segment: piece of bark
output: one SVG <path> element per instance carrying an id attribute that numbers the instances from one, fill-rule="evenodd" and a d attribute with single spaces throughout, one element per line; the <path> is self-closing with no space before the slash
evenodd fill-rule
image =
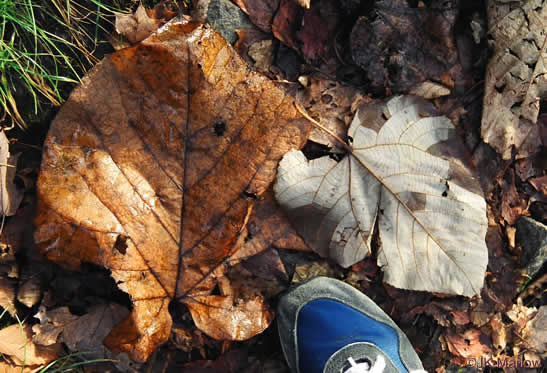
<path id="1" fill-rule="evenodd" d="M 541 101 L 547 97 L 547 59 L 545 27 L 547 16 L 547 2 L 543 0 L 533 0 L 522 2 L 502 2 L 494 0 L 487 0 L 487 7 L 489 32 L 491 39 L 490 45 L 493 51 L 486 73 L 481 134 L 483 140 L 494 148 L 503 159 L 510 159 L 514 148 L 518 158 L 526 157 L 535 153 L 541 145 L 540 129 L 538 125 L 538 115 Z"/>

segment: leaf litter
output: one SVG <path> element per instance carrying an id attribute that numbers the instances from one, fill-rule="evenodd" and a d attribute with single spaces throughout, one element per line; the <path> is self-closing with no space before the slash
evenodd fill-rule
<path id="1" fill-rule="evenodd" d="M 524 316 L 512 321 L 511 316 L 501 314 L 511 308 L 520 290 L 520 297 L 539 300 L 542 297 L 541 286 L 542 278 L 530 282 L 526 288 L 518 277 L 517 267 L 513 259 L 509 258 L 508 250 L 518 260 L 518 247 L 505 247 L 512 228 L 500 214 L 502 200 L 507 206 L 517 206 L 525 201 L 529 212 L 535 219 L 541 219 L 541 178 L 543 175 L 540 154 L 521 153 L 526 156 L 499 173 L 499 167 L 505 167 L 491 154 L 494 152 L 488 146 L 481 143 L 475 148 L 476 141 L 469 132 L 475 132 L 473 112 L 468 106 L 458 106 L 461 100 L 457 97 L 462 89 L 462 81 L 468 87 L 475 83 L 469 76 L 461 76 L 459 64 L 453 65 L 448 72 L 435 76 L 415 88 L 412 93 L 427 97 L 440 96 L 447 93 L 447 87 L 452 93 L 447 99 L 435 99 L 435 105 L 456 124 L 458 132 L 474 150 L 468 158 L 472 158 L 481 173 L 481 183 L 486 193 L 489 226 L 487 239 L 490 261 L 480 299 L 476 297 L 470 300 L 440 294 L 401 290 L 382 283 L 377 273 L 376 258 L 381 252 L 375 252 L 381 247 L 382 241 L 371 242 L 373 256 L 351 266 L 351 269 L 343 270 L 331 262 L 323 261 L 301 252 L 289 255 L 272 248 L 299 248 L 300 250 L 310 250 L 290 225 L 284 213 L 277 208 L 271 190 L 263 193 L 245 189 L 243 195 L 252 206 L 251 214 L 247 214 L 241 227 L 238 225 L 234 229 L 237 237 L 230 250 L 230 254 L 210 275 L 204 277 L 204 284 L 195 289 L 195 296 L 212 296 L 210 299 L 237 299 L 252 300 L 258 295 L 266 301 L 286 287 L 288 277 L 296 281 L 318 273 L 342 279 L 361 289 L 370 296 L 400 324 L 420 353 L 425 365 L 431 368 L 440 366 L 452 358 L 453 362 L 463 362 L 460 356 L 468 351 L 462 343 L 460 350 L 451 355 L 445 340 L 460 341 L 455 335 L 470 336 L 473 338 L 463 341 L 468 344 L 472 339 L 482 345 L 472 349 L 476 353 L 484 348 L 497 351 L 504 341 L 514 356 L 521 354 L 530 358 L 534 356 L 534 349 L 527 342 L 533 343 L 542 337 L 522 329 L 536 313 L 534 312 L 523 313 Z M 333 6 L 327 6 L 325 1 L 312 2 L 310 11 L 281 2 L 293 12 L 285 12 L 285 29 L 290 44 L 292 42 L 299 55 L 304 55 L 303 50 L 310 47 L 306 54 L 313 53 L 315 51 L 335 52 L 329 47 L 334 45 L 338 59 L 336 62 L 324 55 L 315 61 L 312 70 L 329 71 L 332 80 L 335 74 L 338 80 L 351 69 L 351 56 L 348 58 L 348 46 L 341 43 L 347 32 L 337 32 L 347 26 L 354 26 L 345 22 L 340 16 L 349 14 L 371 16 L 349 0 Z M 188 311 L 174 312 L 170 306 L 171 315 L 176 315 L 170 341 L 189 355 L 182 360 L 194 359 L 189 353 L 198 350 L 204 360 L 220 356 L 218 365 L 211 366 L 211 361 L 188 366 L 189 371 L 196 371 L 197 368 L 233 369 L 221 361 L 240 361 L 252 371 L 284 371 L 270 367 L 271 349 L 267 353 L 269 357 L 258 357 L 260 364 L 255 364 L 257 357 L 244 358 L 244 354 L 239 357 L 229 358 L 230 352 L 242 345 L 257 346 L 256 342 L 223 343 L 222 347 L 195 327 Z M 240 49 L 249 63 L 261 66 L 268 76 L 284 76 L 283 67 L 281 75 L 278 74 L 281 49 L 269 33 L 272 29 L 271 23 L 278 14 L 279 2 L 271 2 L 273 10 L 263 13 L 246 10 L 255 24 L 253 17 L 262 17 L 264 34 L 249 35 L 249 42 Z M 315 39 L 313 33 L 306 33 L 304 25 L 313 25 L 315 22 L 303 22 L 308 14 L 318 15 L 329 28 L 331 36 L 337 33 L 335 46 L 332 39 L 322 40 L 322 36 Z M 404 19 L 408 14 L 430 14 L 433 17 L 431 2 L 408 2 L 412 10 L 410 12 L 401 12 L 406 4 L 394 8 L 384 18 L 397 17 Z M 68 235 L 77 232 L 72 241 L 76 242 L 81 239 L 85 246 L 96 247 L 101 243 L 96 237 L 89 238 L 77 229 L 79 223 L 60 221 Z M 129 235 L 115 232 L 105 246 L 123 257 L 132 246 L 127 244 Z M 134 325 L 135 318 L 122 329 L 126 334 L 118 334 L 118 342 L 125 343 L 126 350 L 137 350 L 130 344 L 139 339 L 138 333 L 130 333 L 143 325 Z M 469 57 L 465 55 L 465 43 L 462 44 L 461 18 L 459 27 L 452 34 L 456 39 L 461 64 L 470 67 Z M 319 104 L 315 107 L 319 115 L 311 115 L 321 121 L 323 115 L 328 116 L 329 110 L 336 112 L 340 98 L 337 93 L 326 111 Z M 47 311 L 66 304 L 59 299 L 53 301 L 51 289 L 43 294 L 42 305 L 47 307 Z M 475 43 L 485 43 L 485 33 L 476 27 L 476 20 L 483 21 L 474 13 L 471 24 Z M 164 368 L 173 357 L 162 348 L 158 354 L 154 353 L 147 369 L 155 369 L 154 361 L 165 358 L 167 360 L 161 364 Z M 66 282 L 64 299 L 75 296 L 78 287 L 70 284 L 72 276 L 56 279 L 59 282 Z M 345 113 L 337 118 L 344 118 L 338 134 L 344 136 L 355 109 L 349 113 L 341 109 L 340 112 Z M 2 262 L 2 273 L 25 270 L 26 264 L 19 268 L 19 264 L 12 261 Z M 16 295 L 20 279 L 12 278 L 14 292 L 10 295 L 14 305 L 21 309 Z M 226 131 L 225 121 L 215 122 L 214 134 Z M 500 196 L 499 191 L 505 179 L 514 185 L 506 189 L 510 192 Z M 65 258 L 73 268 L 78 266 L 82 257 Z M 237 3 L 243 9 L 242 3 L 250 7 L 264 3 L 239 0 Z M 310 66 L 303 65 L 295 69 L 309 75 Z M 152 73 L 146 74 L 149 87 L 155 87 Z M 545 144 L 544 125 L 539 126 L 540 132 L 538 137 Z M 229 309 L 242 306 L 238 300 L 224 306 Z M 141 113 L 155 107 L 150 101 L 140 100 L 149 105 Z M 238 35 L 245 39 L 245 34 L 255 30 L 242 30 Z M 480 330 L 480 335 L 471 331 L 474 325 Z M 280 363 L 283 356 L 275 356 L 273 361 Z M 521 212 L 513 208 L 515 220 Z M 69 169 L 71 168 L 68 158 L 59 164 L 68 163 Z M 105 117 L 104 111 L 99 110 L 99 117 Z M 540 112 L 538 124 L 544 123 Z M 519 334 L 515 341 L 511 337 L 515 333 Z M 362 82 L 362 80 L 350 78 L 353 82 Z M 9 219 L 7 228 L 15 222 Z M 89 254 L 91 257 L 98 251 L 92 250 Z M 86 301 L 86 313 L 89 309 L 89 301 Z M 480 61 L 474 61 L 475 67 L 480 65 Z M 331 153 L 331 156 L 338 160 L 339 156 Z M 514 201 L 506 201 L 512 194 Z M 514 324 L 507 324 L 507 316 Z M 329 146 L 338 146 L 331 140 Z M 387 71 L 388 76 L 397 70 Z M 458 4 L 460 11 L 466 8 Z M 506 327 L 500 327 L 500 319 Z M 384 11 L 381 7 L 375 9 L 380 12 Z M 273 53 L 273 62 L 268 53 Z M 95 232 L 87 226 L 83 228 Z M 136 337 L 131 342 L 128 337 Z M 364 67 L 365 74 L 369 67 Z M 211 268 L 208 263 L 203 266 Z"/>

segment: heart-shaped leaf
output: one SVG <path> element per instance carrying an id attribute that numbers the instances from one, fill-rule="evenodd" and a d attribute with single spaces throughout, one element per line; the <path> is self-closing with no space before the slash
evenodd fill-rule
<path id="1" fill-rule="evenodd" d="M 350 127 L 347 137 L 352 141 L 349 155 L 339 162 L 326 156 L 309 162 L 300 151 L 291 151 L 281 161 L 275 186 L 276 197 L 309 245 L 322 255 L 332 257 L 345 267 L 352 265 L 369 253 L 374 230 L 377 225 L 381 246 L 377 261 L 385 273 L 384 280 L 391 285 L 402 288 L 471 296 L 478 293 L 482 287 L 488 258 L 485 237 L 487 227 L 486 206 L 479 184 L 468 167 L 464 166 L 465 152 L 452 124 L 446 117 L 438 116 L 432 105 L 420 99 L 408 96 L 399 96 L 383 104 L 371 103 L 360 109 Z"/>
<path id="2" fill-rule="evenodd" d="M 134 360 L 143 361 L 160 344 L 167 340 L 172 321 L 167 307 L 171 301 L 193 302 L 210 294 L 215 286 L 219 268 L 234 252 L 235 245 L 252 211 L 256 198 L 266 190 L 274 178 L 278 161 L 289 149 L 302 146 L 306 138 L 308 125 L 294 107 L 292 98 L 267 78 L 250 71 L 244 62 L 224 40 L 208 26 L 180 21 L 169 23 L 140 44 L 114 53 L 94 68 L 62 108 L 52 125 L 46 141 L 38 184 L 38 211 L 35 236 L 36 242 L 49 259 L 77 268 L 84 261 L 107 267 L 120 288 L 131 296 L 133 307 L 130 317 L 112 331 L 105 341 L 113 350 L 128 351 Z M 247 324 L 239 329 L 232 321 L 222 335 L 235 339 L 249 338 L 265 329 L 271 317 L 262 316 L 260 325 L 241 319 Z M 242 307 L 237 309 L 243 314 L 247 308 Z M 257 297 L 253 295 L 252 302 L 257 305 Z"/>

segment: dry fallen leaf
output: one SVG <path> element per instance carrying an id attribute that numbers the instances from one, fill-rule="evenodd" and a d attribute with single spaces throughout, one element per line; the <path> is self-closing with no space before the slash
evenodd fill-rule
<path id="1" fill-rule="evenodd" d="M 394 93 L 406 93 L 417 85 L 431 78 L 438 80 L 458 62 L 458 53 L 453 35 L 455 22 L 458 14 L 457 0 L 435 0 L 428 2 L 428 6 L 413 8 L 407 0 L 381 0 L 374 2 L 374 10 L 369 17 L 363 16 L 359 18 L 353 27 L 350 38 L 351 51 L 354 62 L 364 70 L 373 88 L 382 90 L 387 87 Z"/>
<path id="2" fill-rule="evenodd" d="M 529 180 L 530 184 L 539 192 L 543 194 L 544 197 L 547 197 L 547 174 L 543 176 L 534 178 Z"/>
<path id="3" fill-rule="evenodd" d="M 272 32 L 272 21 L 279 7 L 280 0 L 234 0 L 234 3 L 238 5 L 241 9 L 241 10 L 247 14 L 254 25 L 264 32 L 268 33 Z"/>
<path id="4" fill-rule="evenodd" d="M 239 261 L 261 253 L 271 247 L 282 249 L 289 249 L 301 251 L 311 251 L 302 238 L 295 231 L 286 215 L 279 207 L 276 202 L 272 190 L 268 189 L 255 204 L 252 215 L 242 233 L 245 238 L 241 246 L 230 258 L 230 263 Z"/>
<path id="5" fill-rule="evenodd" d="M 296 1 L 302 8 L 306 9 L 310 9 L 310 6 L 311 0 L 296 0 Z"/>
<path id="6" fill-rule="evenodd" d="M 35 373 L 39 372 L 43 370 L 43 366 L 42 365 L 38 365 L 30 366 L 30 368 L 27 364 L 24 368 L 22 366 L 18 366 L 14 364 L 9 364 L 3 361 L 0 361 L 0 373 Z"/>
<path id="7" fill-rule="evenodd" d="M 540 307 L 538 311 L 535 315 L 526 325 L 523 329 L 521 337 L 527 347 L 540 354 L 543 358 L 547 358 L 547 306 L 544 305 Z"/>
<path id="8" fill-rule="evenodd" d="M 310 9 L 310 0 L 233 0 L 237 5 L 247 14 L 254 25 L 263 32 L 271 33 L 284 44 L 300 53 L 305 58 L 310 61 L 316 61 L 325 56 L 332 43 L 332 26 L 328 19 L 331 15 L 325 15 L 325 6 L 322 13 L 318 7 Z"/>
<path id="9" fill-rule="evenodd" d="M 9 142 L 3 130 L 0 130 L 0 215 L 11 216 L 15 214 L 23 198 L 23 192 L 17 188 L 14 182 L 14 176 L 15 178 L 18 155 L 11 155 L 9 149 Z"/>
<path id="10" fill-rule="evenodd" d="M 446 336 L 444 337 L 450 352 L 455 356 L 454 363 L 461 364 L 467 363 L 471 357 L 475 359 L 488 355 L 491 351 L 491 348 L 481 340 L 482 333 L 477 329 L 468 329 L 462 334 L 450 330 Z"/>
<path id="11" fill-rule="evenodd" d="M 155 348 L 168 339 L 172 322 L 167 306 L 173 300 L 195 304 L 197 298 L 201 305 L 218 303 L 218 297 L 207 298 L 216 283 L 213 273 L 232 255 L 252 211 L 256 198 L 263 194 L 273 180 L 278 161 L 289 149 L 302 147 L 307 134 L 307 124 L 294 108 L 293 101 L 281 88 L 261 75 L 251 72 L 243 61 L 211 27 L 182 20 L 169 23 L 143 42 L 109 56 L 93 69 L 62 108 L 53 123 L 46 140 L 38 186 L 38 210 L 35 236 L 36 242 L 49 259 L 76 269 L 83 262 L 91 262 L 109 268 L 120 289 L 131 295 L 133 309 L 129 317 L 111 331 L 105 342 L 113 351 L 127 351 L 134 360 L 144 361 Z M 258 317 L 253 327 L 238 328 L 235 322 L 220 336 L 231 339 L 249 338 L 262 331 L 271 318 L 266 306 L 260 307 L 257 299 L 251 299 L 253 307 L 245 307 L 245 300 L 235 299 L 235 309 L 250 312 L 240 321 L 246 323 L 251 314 Z"/>
<path id="12" fill-rule="evenodd" d="M 433 82 L 429 81 L 425 81 L 414 88 L 410 92 L 410 94 L 428 99 L 432 99 L 448 95 L 450 94 L 450 89 L 443 85 Z"/>
<path id="13" fill-rule="evenodd" d="M 17 280 L 8 278 L 4 274 L 0 274 L 0 307 L 4 310 L 8 312 L 11 316 L 15 316 L 17 311 L 15 305 L 15 301 Z"/>
<path id="14" fill-rule="evenodd" d="M 236 31 L 238 39 L 234 46 L 235 50 L 257 71 L 270 76 L 270 69 L 273 62 L 275 51 L 273 40 L 271 35 L 255 29 L 242 29 Z"/>
<path id="15" fill-rule="evenodd" d="M 399 288 L 472 296 L 479 293 L 483 285 L 488 256 L 485 238 L 487 228 L 486 205 L 480 186 L 470 167 L 466 166 L 465 150 L 449 119 L 439 116 L 431 104 L 419 98 L 408 96 L 398 96 L 384 103 L 373 102 L 362 107 L 357 113 L 348 133 L 352 152 L 339 162 L 327 156 L 309 161 L 301 151 L 290 151 L 281 161 L 274 190 L 278 201 L 308 245 L 321 255 L 333 258 L 342 266 L 347 267 L 361 260 L 371 251 L 370 244 L 375 227 L 378 226 L 381 247 L 378 256 L 378 265 L 384 270 L 384 281 Z"/>
<path id="16" fill-rule="evenodd" d="M 279 8 L 272 21 L 272 32 L 276 38 L 292 49 L 298 50 L 298 46 L 296 41 L 295 26 L 299 18 L 301 9 L 298 6 L 294 0 L 280 0 Z"/>
<path id="17" fill-rule="evenodd" d="M 508 169 L 502 180 L 499 181 L 502 188 L 502 192 L 501 215 L 508 225 L 514 225 L 520 216 L 525 215 L 530 215 L 527 211 L 527 203 L 526 199 L 520 196 L 516 188 L 515 181 L 515 177 L 513 169 Z"/>
<path id="18" fill-rule="evenodd" d="M 528 156 L 536 152 L 541 143 L 540 129 L 538 123 L 538 117 L 541 99 L 545 99 L 547 90 L 547 52 L 546 48 L 547 38 L 544 31 L 547 26 L 547 7 L 542 0 L 531 0 L 520 2 L 516 7 L 513 3 L 488 0 L 487 5 L 489 31 L 493 52 L 486 73 L 481 132 L 482 139 L 490 145 L 505 159 L 511 159 L 513 146 L 517 150 L 519 158 Z"/>
<path id="19" fill-rule="evenodd" d="M 248 336 L 256 334 L 255 330 L 264 330 L 270 323 L 273 319 L 274 314 L 265 305 L 262 299 L 257 298 L 245 299 L 244 302 L 231 296 L 211 296 L 195 296 L 192 301 L 186 303 L 198 328 L 213 338 L 223 340 L 241 340 L 248 339 Z M 240 336 L 244 338 L 237 338 Z"/>
<path id="20" fill-rule="evenodd" d="M 0 330 L 0 354 L 8 356 L 15 365 L 40 365 L 49 363 L 57 358 L 61 350 L 61 344 L 53 344 L 49 346 L 43 346 L 35 344 L 32 340 L 32 333 L 30 325 L 24 325 L 14 324 Z"/>
<path id="21" fill-rule="evenodd" d="M 143 40 L 149 36 L 176 14 L 168 11 L 162 7 L 153 9 L 145 9 L 142 4 L 140 4 L 134 14 L 117 14 L 116 17 L 115 24 L 116 32 L 127 39 L 131 45 L 135 44 Z"/>
<path id="22" fill-rule="evenodd" d="M 323 20 L 318 9 L 314 8 L 315 9 L 304 12 L 302 19 L 300 28 L 296 35 L 302 46 L 301 46 L 300 51 L 305 58 L 310 61 L 314 61 L 321 57 L 325 56 L 330 46 L 329 40 L 330 40 L 332 36 L 329 29 L 328 24 L 325 20 Z M 307 0 L 299 0 L 303 2 Z M 300 5 L 304 7 L 301 3 Z"/>
<path id="23" fill-rule="evenodd" d="M 40 324 L 37 324 L 32 327 L 34 334 L 32 338 L 34 343 L 45 346 L 60 342 L 64 343 L 71 351 L 78 352 L 85 352 L 88 359 L 95 358 L 100 359 L 110 357 L 103 345 L 103 340 L 118 323 L 128 316 L 128 310 L 122 306 L 117 304 L 101 304 L 89 308 L 86 314 L 79 316 L 74 315 L 69 311 L 68 307 L 63 307 L 47 311 L 42 311 L 34 317 L 40 318 Z"/>
<path id="24" fill-rule="evenodd" d="M 300 101 L 306 110 L 312 118 L 316 118 L 322 126 L 330 130 L 341 138 L 345 138 L 348 129 L 354 114 L 351 110 L 355 101 L 365 102 L 359 90 L 354 87 L 343 85 L 338 82 L 326 79 L 319 75 L 313 75 L 308 78 L 308 84 L 302 95 Z M 335 147 L 340 148 L 341 145 L 330 135 L 318 128 L 313 127 L 310 133 L 309 140 L 331 147 Z"/>

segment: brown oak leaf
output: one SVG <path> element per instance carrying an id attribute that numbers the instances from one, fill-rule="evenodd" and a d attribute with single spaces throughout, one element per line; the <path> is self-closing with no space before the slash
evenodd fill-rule
<path id="1" fill-rule="evenodd" d="M 168 339 L 172 323 L 168 308 L 170 301 L 186 302 L 191 309 L 195 303 L 217 305 L 219 296 L 209 296 L 218 281 L 213 274 L 237 251 L 257 197 L 264 193 L 273 180 L 279 159 L 291 148 L 301 148 L 307 136 L 308 126 L 294 107 L 293 100 L 283 89 L 260 74 L 252 72 L 232 48 L 211 27 L 182 20 L 171 22 L 143 42 L 107 57 L 90 72 L 60 111 L 51 128 L 46 140 L 38 185 L 38 212 L 36 220 L 35 241 L 49 259 L 76 269 L 83 262 L 91 262 L 109 268 L 120 289 L 131 295 L 133 306 L 132 313 L 107 336 L 104 343 L 114 352 L 126 350 L 135 361 L 144 361 L 156 347 Z M 231 339 L 245 339 L 261 332 L 271 318 L 267 307 L 262 304 L 263 314 L 257 314 L 261 297 L 253 297 L 251 307 L 245 306 L 246 299 L 233 299 L 243 312 L 259 317 L 251 328 L 228 328 L 233 332 L 218 336 Z"/>

